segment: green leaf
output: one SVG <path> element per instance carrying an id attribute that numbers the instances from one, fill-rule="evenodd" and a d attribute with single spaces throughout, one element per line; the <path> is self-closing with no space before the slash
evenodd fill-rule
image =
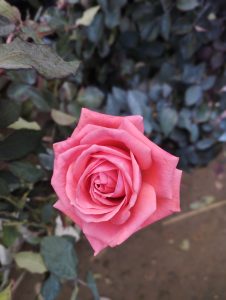
<path id="1" fill-rule="evenodd" d="M 179 49 L 182 56 L 185 60 L 186 60 L 192 57 L 199 47 L 200 43 L 200 40 L 198 40 L 197 35 L 192 32 L 187 34 L 182 38 L 181 37 Z"/>
<path id="2" fill-rule="evenodd" d="M 160 124 L 163 132 L 165 136 L 168 136 L 172 131 L 177 123 L 178 119 L 178 115 L 176 111 L 177 110 L 175 110 L 171 108 L 163 108 L 160 112 Z"/>
<path id="3" fill-rule="evenodd" d="M 121 8 L 125 5 L 127 1 L 125 0 L 116 0 L 112 1 L 104 0 L 98 0 L 98 2 L 104 12 L 105 16 L 105 23 L 107 27 L 111 29 L 119 25 L 120 21 L 121 13 Z"/>
<path id="4" fill-rule="evenodd" d="M 9 167 L 10 171 L 16 176 L 26 181 L 34 183 L 40 180 L 41 180 L 44 175 L 43 171 L 30 163 L 26 162 L 21 162 L 17 161 L 10 164 Z"/>
<path id="5" fill-rule="evenodd" d="M 49 46 L 45 45 L 35 44 L 24 41 L 16 37 L 12 43 L 8 44 L 4 44 L 0 45 L 0 68 L 13 70 L 18 69 L 29 69 L 33 68 L 37 70 L 37 72 L 48 79 L 61 78 L 68 76 L 72 74 L 75 74 L 79 66 L 78 61 L 66 62 L 55 53 L 53 51 Z"/>
<path id="6" fill-rule="evenodd" d="M 198 106 L 194 112 L 194 119 L 196 123 L 203 123 L 208 121 L 211 115 L 211 110 L 207 103 L 203 103 L 202 105 Z"/>
<path id="7" fill-rule="evenodd" d="M 30 86 L 35 84 L 37 80 L 37 72 L 35 70 L 31 69 L 32 70 L 16 70 L 8 71 L 7 73 L 12 81 L 14 82 L 26 84 L 30 85 Z"/>
<path id="8" fill-rule="evenodd" d="M 14 100 L 18 102 L 21 102 L 27 99 L 28 99 L 28 92 L 31 87 L 29 85 L 21 83 L 12 82 L 9 86 L 7 90 L 7 95 L 9 98 Z"/>
<path id="9" fill-rule="evenodd" d="M 80 104 L 81 105 L 90 108 L 99 108 L 103 102 L 104 98 L 104 94 L 101 90 L 96 87 L 94 87 L 90 86 L 85 89 L 81 89 L 78 96 L 77 100 Z"/>
<path id="10" fill-rule="evenodd" d="M 53 154 L 52 150 L 48 149 L 47 152 L 49 153 L 41 153 L 39 154 L 39 158 L 40 162 L 44 169 L 49 170 L 47 171 L 52 170 L 53 170 L 54 155 Z"/>
<path id="11" fill-rule="evenodd" d="M 44 299 L 45 300 L 55 300 L 60 292 L 61 286 L 60 282 L 57 277 L 52 274 L 44 281 L 44 283 L 41 290 L 41 294 Z"/>
<path id="12" fill-rule="evenodd" d="M 36 149 L 40 143 L 41 135 L 38 131 L 22 129 L 14 132 L 3 140 L 4 141 L 0 141 L 0 160 L 8 160 L 17 159 L 21 158 L 25 156 Z"/>
<path id="13" fill-rule="evenodd" d="M 41 130 L 41 129 L 38 123 L 34 121 L 32 122 L 26 121 L 25 119 L 21 118 L 20 117 L 17 121 L 9 125 L 8 128 L 9 128 L 17 130 L 24 129 L 28 129 L 37 131 Z"/>
<path id="14" fill-rule="evenodd" d="M 41 212 L 41 218 L 44 223 L 50 223 L 52 218 L 54 215 L 55 211 L 52 204 L 51 203 L 47 203 L 42 207 Z"/>
<path id="15" fill-rule="evenodd" d="M 19 252 L 14 255 L 14 258 L 18 267 L 21 268 L 22 268 L 32 273 L 36 273 L 41 274 L 45 273 L 47 270 L 41 255 L 39 253 L 35 253 L 30 251 L 22 251 L 24 252 Z"/>
<path id="16" fill-rule="evenodd" d="M 18 104 L 11 100 L 2 98 L 4 99 L 0 99 L 0 128 L 5 128 L 9 125 L 14 122 L 19 118 L 20 114 L 20 108 L 18 105 Z"/>
<path id="17" fill-rule="evenodd" d="M 214 85 L 216 81 L 216 76 L 214 75 L 210 76 L 209 76 L 204 79 L 201 83 L 201 86 L 202 90 L 206 91 L 207 90 L 211 89 Z"/>
<path id="18" fill-rule="evenodd" d="M 11 300 L 12 298 L 11 287 L 11 283 L 9 286 L 2 291 L 0 293 L 0 300 Z"/>
<path id="19" fill-rule="evenodd" d="M 177 0 L 177 4 L 176 4 L 178 9 L 182 11 L 189 11 L 195 9 L 198 5 L 199 7 L 199 2 L 196 0 Z"/>
<path id="20" fill-rule="evenodd" d="M 43 237 L 41 244 L 41 253 L 44 259 L 46 265 L 49 271 L 51 272 L 59 278 L 70 280 L 71 279 L 75 279 L 77 273 L 76 269 L 77 265 L 77 258 L 73 244 L 65 238 L 53 236 Z"/>
<path id="21" fill-rule="evenodd" d="M 13 175 L 10 171 L 6 170 L 2 170 L 1 172 L 0 170 L 0 196 L 1 194 L 6 196 L 11 192 L 19 188 L 20 187 L 20 183 L 17 177 Z M 4 193 L 6 194 L 3 194 Z"/>
<path id="22" fill-rule="evenodd" d="M 161 19 L 161 34 L 163 38 L 167 41 L 168 41 L 170 34 L 171 27 L 171 23 L 170 14 L 167 13 L 163 15 Z"/>
<path id="23" fill-rule="evenodd" d="M 198 140 L 199 134 L 199 128 L 196 124 L 192 124 L 190 128 L 188 130 L 190 133 L 190 140 L 193 144 L 194 143 Z"/>
<path id="24" fill-rule="evenodd" d="M 54 121 L 59 125 L 66 126 L 68 126 L 72 124 L 75 124 L 76 120 L 76 118 L 75 117 L 61 111 L 54 109 L 52 109 L 51 112 L 51 116 Z"/>
<path id="25" fill-rule="evenodd" d="M 209 148 L 214 144 L 214 140 L 209 138 L 205 138 L 197 142 L 196 147 L 198 150 L 205 150 Z"/>
<path id="26" fill-rule="evenodd" d="M 4 0 L 0 0 L 0 15 L 5 17 L 9 19 L 11 21 L 15 23 L 20 22 L 21 22 L 21 16 L 19 11 L 16 7 L 11 5 L 7 2 Z"/>
<path id="27" fill-rule="evenodd" d="M 50 107 L 46 100 L 45 101 L 44 95 L 42 95 L 41 91 L 36 88 L 32 87 L 30 87 L 27 92 L 27 96 L 37 108 L 38 109 L 41 111 L 48 112 L 50 111 Z"/>
<path id="28" fill-rule="evenodd" d="M 9 195 L 10 191 L 9 192 L 9 188 L 6 181 L 4 179 L 0 178 L 0 196 L 5 196 Z"/>
<path id="29" fill-rule="evenodd" d="M 182 77 L 182 79 L 185 83 L 190 84 L 196 84 L 200 82 L 206 71 L 206 65 L 203 63 L 196 65 L 189 64 L 185 64 L 184 67 Z"/>
<path id="30" fill-rule="evenodd" d="M 218 139 L 218 141 L 222 142 L 226 142 L 226 132 L 222 134 Z"/>
<path id="31" fill-rule="evenodd" d="M 76 25 L 78 25 L 89 26 L 92 22 L 95 16 L 100 8 L 100 7 L 98 4 L 97 6 L 91 7 L 84 11 L 84 12 L 81 18 L 80 18 L 76 20 Z"/>
<path id="32" fill-rule="evenodd" d="M 185 102 L 187 106 L 189 106 L 193 105 L 199 101 L 202 97 L 203 93 L 201 87 L 198 85 L 194 85 L 190 87 L 186 90 L 185 95 Z"/>
<path id="33" fill-rule="evenodd" d="M 8 248 L 8 247 L 12 246 L 15 241 L 20 235 L 18 231 L 15 226 L 11 226 L 5 225 L 3 227 L 3 236 L 2 240 L 4 245 Z"/>
<path id="34" fill-rule="evenodd" d="M 9 19 L 1 15 L 0 16 L 0 36 L 5 37 L 3 36 L 8 36 L 9 34 L 15 30 L 15 24 L 11 23 Z"/>
<path id="35" fill-rule="evenodd" d="M 180 17 L 175 19 L 174 20 L 172 27 L 172 30 L 174 34 L 178 35 L 182 35 L 187 34 L 192 31 L 193 27 L 193 25 L 190 21 L 190 19 L 186 17 L 186 15 Z"/>
<path id="36" fill-rule="evenodd" d="M 95 300 L 100 300 L 100 298 L 96 283 L 93 275 L 91 272 L 88 272 L 87 279 L 87 284 L 91 291 L 93 295 L 94 299 Z"/>
<path id="37" fill-rule="evenodd" d="M 96 44 L 100 41 L 104 31 L 104 21 L 103 14 L 97 14 L 94 19 L 92 23 L 92 26 L 90 26 L 86 28 L 87 34 L 88 39 L 93 43 Z"/>

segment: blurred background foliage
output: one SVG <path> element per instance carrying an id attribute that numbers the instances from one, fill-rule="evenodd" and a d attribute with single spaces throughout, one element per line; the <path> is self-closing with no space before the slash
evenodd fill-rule
<path id="1" fill-rule="evenodd" d="M 57 218 L 52 206 L 56 199 L 50 186 L 53 159 L 52 144 L 69 136 L 79 117 L 82 106 L 113 115 L 141 114 L 144 118 L 145 134 L 165 149 L 180 157 L 180 167 L 184 169 L 206 165 L 220 151 L 222 143 L 226 141 L 226 75 L 225 60 L 226 54 L 225 31 L 226 1 L 197 0 L 158 0 L 154 1 L 136 0 L 68 0 L 48 1 L 34 0 L 14 0 L 8 1 L 0 0 L 0 91 L 1 95 L 0 106 L 0 210 L 1 240 L 0 251 L 2 289 L 6 288 L 0 295 L 0 299 L 6 300 L 11 299 L 6 297 L 13 289 L 9 279 L 9 271 L 12 265 L 12 256 L 18 266 L 32 272 L 47 274 L 43 285 L 38 296 L 48 300 L 54 300 L 60 290 L 62 280 L 71 280 L 76 284 L 71 300 L 76 299 L 79 284 L 84 285 L 91 289 L 95 299 L 99 299 L 93 275 L 89 273 L 86 281 L 79 280 L 76 272 L 77 260 L 72 244 L 79 239 L 79 230 L 62 216 Z M 59 252 L 49 258 L 48 253 L 54 252 L 56 243 L 60 245 L 63 256 L 69 258 L 55 265 Z M 35 269 L 29 270 L 30 261 L 36 261 Z M 51 46 L 52 50 L 42 46 L 42 44 Z M 24 246 L 29 252 L 20 251 Z M 40 249 L 40 254 L 31 249 Z"/>

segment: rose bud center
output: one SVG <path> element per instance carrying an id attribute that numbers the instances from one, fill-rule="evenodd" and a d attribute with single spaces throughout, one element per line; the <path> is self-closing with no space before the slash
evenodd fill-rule
<path id="1" fill-rule="evenodd" d="M 90 188 L 90 194 L 94 201 L 100 197 L 101 197 L 105 198 L 109 200 L 118 201 L 122 199 L 125 195 L 124 185 L 122 179 L 122 177 L 120 171 L 116 170 L 110 170 L 112 171 L 102 172 L 97 173 L 91 175 Z"/>

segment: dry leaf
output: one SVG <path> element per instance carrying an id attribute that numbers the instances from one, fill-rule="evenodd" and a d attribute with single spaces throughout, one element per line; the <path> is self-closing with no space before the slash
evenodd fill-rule
<path id="1" fill-rule="evenodd" d="M 39 45 L 23 41 L 17 37 L 12 43 L 8 44 L 4 44 L 0 45 L 0 68 L 7 69 L 29 69 L 34 68 L 39 73 L 47 79 L 62 78 L 70 75 L 75 74 L 79 66 L 79 62 L 77 61 L 66 62 L 53 51 L 49 46 L 45 45 Z"/>
<path id="2" fill-rule="evenodd" d="M 20 117 L 17 121 L 9 125 L 8 128 L 11 128 L 16 130 L 25 129 L 37 130 L 41 130 L 41 129 L 38 123 L 34 121 L 33 122 L 29 122 L 24 119 Z"/>
<path id="3" fill-rule="evenodd" d="M 0 36 L 5 37 L 3 36 L 7 36 L 14 31 L 16 27 L 14 23 L 10 22 L 10 20 L 9 19 L 5 17 L 0 15 Z"/>
<path id="4" fill-rule="evenodd" d="M 60 111 L 55 109 L 52 109 L 51 112 L 52 119 L 58 124 L 63 126 L 67 126 L 72 124 L 75 123 L 76 119 L 75 117 Z"/>
<path id="5" fill-rule="evenodd" d="M 17 7 L 11 5 L 4 0 L 0 0 L 0 15 L 5 17 L 10 20 L 10 21 L 14 23 L 21 22 L 21 16 L 20 12 Z"/>
<path id="6" fill-rule="evenodd" d="M 89 26 L 92 22 L 95 16 L 100 8 L 100 6 L 98 5 L 93 7 L 92 7 L 84 11 L 84 12 L 81 18 L 77 19 L 76 24 L 77 25 Z"/>

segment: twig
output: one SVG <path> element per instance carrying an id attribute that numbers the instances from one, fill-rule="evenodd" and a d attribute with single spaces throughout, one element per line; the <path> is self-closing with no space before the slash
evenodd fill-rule
<path id="1" fill-rule="evenodd" d="M 14 284 L 12 289 L 12 293 L 14 293 L 23 280 L 26 274 L 26 272 L 23 272 L 17 279 Z"/>
<path id="2" fill-rule="evenodd" d="M 84 281 L 78 278 L 76 281 L 78 281 L 76 282 L 84 286 L 87 286 L 87 283 Z"/>
<path id="3" fill-rule="evenodd" d="M 222 201 L 221 201 L 200 209 L 194 211 L 190 211 L 186 213 L 182 214 L 168 220 L 162 222 L 164 223 L 162 223 L 164 226 L 168 225 L 173 224 L 177 222 L 185 220 L 194 216 L 196 216 L 203 213 L 207 212 L 211 210 L 219 207 L 224 206 L 226 205 L 226 200 Z"/>
<path id="4" fill-rule="evenodd" d="M 193 27 L 196 23 L 197 25 L 197 23 L 203 16 L 211 6 L 210 3 L 207 3 L 203 8 L 196 18 L 193 23 Z"/>
<path id="5" fill-rule="evenodd" d="M 38 22 L 38 21 L 40 18 L 43 11 L 43 6 L 40 6 L 34 18 L 34 21 L 37 22 Z"/>

